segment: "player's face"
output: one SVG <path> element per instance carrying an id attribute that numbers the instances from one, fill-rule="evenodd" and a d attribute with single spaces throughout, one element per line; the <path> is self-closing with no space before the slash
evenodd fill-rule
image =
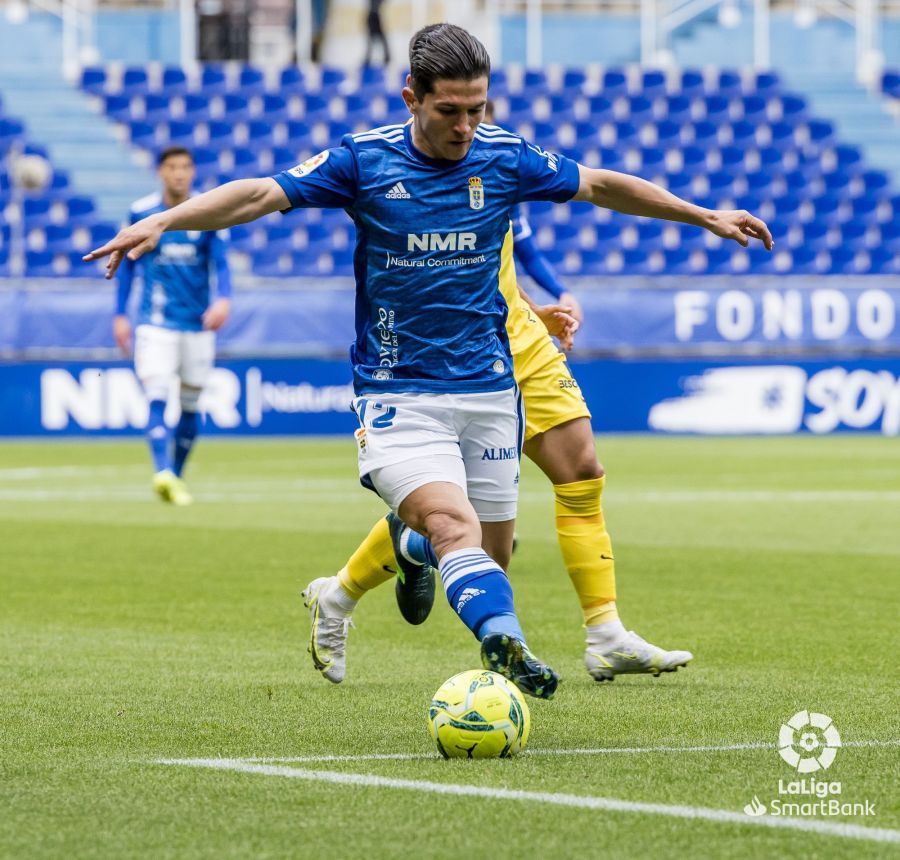
<path id="1" fill-rule="evenodd" d="M 193 183 L 195 172 L 193 161 L 188 155 L 180 154 L 170 156 L 159 166 L 158 173 L 163 186 L 165 198 L 170 201 L 180 201 L 186 198 L 189 194 Z"/>
<path id="2" fill-rule="evenodd" d="M 414 118 L 414 143 L 428 156 L 440 159 L 459 160 L 465 157 L 472 143 L 477 126 L 483 120 L 488 88 L 488 78 L 482 77 L 470 81 L 442 79 L 435 82 L 432 92 L 427 93 L 420 102 L 409 85 L 404 89 L 403 96 Z"/>

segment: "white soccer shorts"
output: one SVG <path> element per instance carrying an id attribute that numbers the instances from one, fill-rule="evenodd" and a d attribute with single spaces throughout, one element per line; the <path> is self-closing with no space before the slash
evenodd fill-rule
<path id="1" fill-rule="evenodd" d="M 215 344 L 215 334 L 211 331 L 181 331 L 150 325 L 140 325 L 136 328 L 134 359 L 135 371 L 151 399 L 165 399 L 172 377 L 177 376 L 184 385 L 195 388 L 203 388 L 214 366 Z"/>
<path id="2" fill-rule="evenodd" d="M 518 493 L 519 467 L 524 419 L 521 397 L 518 387 L 502 391 L 458 395 L 438 394 L 386 393 L 355 398 L 353 405 L 361 426 L 356 432 L 360 476 L 364 485 L 372 487 L 395 512 L 406 497 L 417 488 L 433 482 L 453 482 L 466 493 L 482 522 L 504 522 L 515 518 Z"/>

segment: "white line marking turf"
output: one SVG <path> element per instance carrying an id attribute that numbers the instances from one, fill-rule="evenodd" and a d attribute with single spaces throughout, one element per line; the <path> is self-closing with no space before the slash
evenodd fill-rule
<path id="1" fill-rule="evenodd" d="M 312 770 L 258 763 L 237 759 L 163 759 L 156 763 L 246 773 L 343 785 L 384 788 L 449 795 L 476 797 L 538 803 L 576 808 L 655 815 L 704 821 L 810 832 L 820 835 L 890 843 L 900 843 L 900 831 L 833 822 L 805 819 L 758 817 L 720 809 L 688 806 L 637 802 L 607 797 L 574 795 L 561 793 L 535 792 L 382 777 L 374 775 Z"/>

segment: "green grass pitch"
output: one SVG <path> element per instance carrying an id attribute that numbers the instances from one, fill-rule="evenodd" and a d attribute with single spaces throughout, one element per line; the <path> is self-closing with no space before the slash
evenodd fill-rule
<path id="1" fill-rule="evenodd" d="M 307 620 L 298 592 L 312 577 L 335 572 L 384 508 L 356 482 L 353 441 L 200 441 L 187 477 L 198 503 L 175 510 L 150 495 L 148 459 L 141 441 L 2 445 L 0 456 L 0 856 L 80 858 L 845 857 L 897 856 L 900 844 L 755 824 L 742 811 L 755 795 L 765 804 L 778 797 L 778 782 L 799 778 L 775 750 L 781 724 L 803 708 L 830 715 L 845 742 L 831 768 L 817 778 L 841 781 L 841 800 L 874 803 L 875 817 L 815 818 L 821 822 L 900 831 L 897 607 L 900 593 L 900 449 L 896 440 L 875 437 L 740 439 L 610 437 L 597 440 L 609 477 L 605 506 L 617 559 L 620 610 L 625 624 L 663 646 L 691 649 L 696 661 L 676 674 L 595 684 L 583 670 L 581 616 L 556 546 L 549 486 L 529 463 L 523 469 L 518 549 L 510 571 L 530 645 L 560 671 L 564 679 L 553 702 L 533 701 L 529 754 L 507 761 L 442 761 L 426 733 L 425 709 L 434 690 L 453 673 L 478 666 L 478 647 L 439 595 L 432 618 L 421 628 L 410 628 L 398 617 L 390 584 L 366 597 L 355 614 L 346 683 L 330 686 L 313 670 L 306 652 Z M 332 782 L 155 763 L 186 759 L 294 758 L 271 767 L 333 773 Z M 684 807 L 684 815 L 557 804 L 565 795 Z M 482 794 L 457 796 L 398 786 L 386 780 L 478 787 Z M 491 789 L 545 793 L 547 800 L 490 794 Z M 695 810 L 725 810 L 742 820 L 698 818 Z M 407 755 L 316 761 L 317 756 Z"/>

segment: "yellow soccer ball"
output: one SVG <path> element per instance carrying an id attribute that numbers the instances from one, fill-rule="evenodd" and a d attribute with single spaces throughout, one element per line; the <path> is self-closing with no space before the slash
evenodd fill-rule
<path id="1" fill-rule="evenodd" d="M 505 758 L 525 749 L 530 730 L 530 713 L 522 694 L 513 683 L 497 673 L 484 670 L 470 670 L 451 677 L 435 693 L 428 712 L 429 731 L 441 754 L 446 758 Z"/>

